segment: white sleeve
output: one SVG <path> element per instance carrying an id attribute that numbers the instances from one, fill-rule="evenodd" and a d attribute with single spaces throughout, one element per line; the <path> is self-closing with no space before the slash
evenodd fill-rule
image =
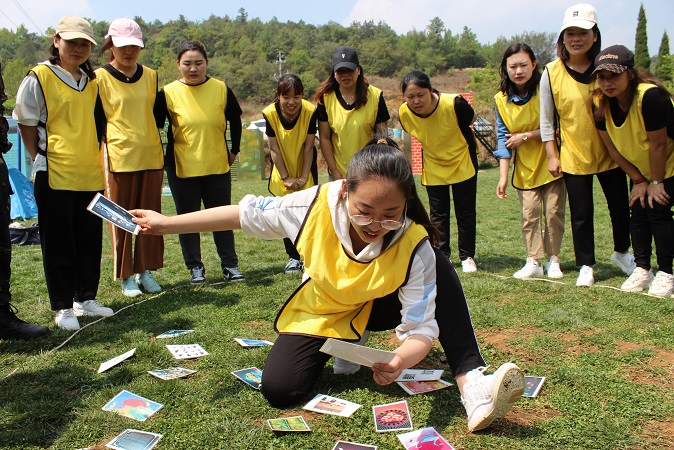
<path id="1" fill-rule="evenodd" d="M 317 186 L 281 197 L 270 197 L 247 195 L 239 202 L 240 212 L 240 222 L 242 230 L 247 234 L 267 240 L 287 238 L 295 241 L 310 207 L 316 197 Z"/>
<path id="2" fill-rule="evenodd" d="M 439 337 L 439 328 L 435 318 L 435 301 L 437 292 L 436 279 L 436 264 L 435 253 L 427 240 L 415 253 L 408 281 L 404 286 L 399 289 L 399 299 L 402 305 L 401 313 L 402 317 L 401 323 L 396 329 L 397 336 L 402 343 L 411 335 L 422 335 L 432 342 Z"/>
<path id="3" fill-rule="evenodd" d="M 19 124 L 29 126 L 37 126 L 39 121 L 46 121 L 46 107 L 43 93 L 36 76 L 31 73 L 24 78 L 21 83 L 17 92 L 16 103 L 12 116 Z"/>
<path id="4" fill-rule="evenodd" d="M 542 142 L 547 142 L 555 139 L 554 119 L 555 115 L 555 109 L 548 69 L 546 68 L 541 76 L 540 85 L 540 132 Z"/>

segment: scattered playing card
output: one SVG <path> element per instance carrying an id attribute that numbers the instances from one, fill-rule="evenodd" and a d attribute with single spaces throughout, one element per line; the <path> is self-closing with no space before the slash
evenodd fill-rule
<path id="1" fill-rule="evenodd" d="M 189 359 L 196 358 L 204 356 L 209 355 L 199 344 L 177 345 L 171 345 L 167 344 L 166 347 L 176 359 Z"/>
<path id="2" fill-rule="evenodd" d="M 425 449 L 442 450 L 454 450 L 454 448 L 432 427 L 425 428 L 402 434 L 396 435 L 405 448 L 419 450 Z"/>
<path id="3" fill-rule="evenodd" d="M 340 440 L 341 441 L 337 441 L 331 450 L 377 450 L 377 446 L 344 441 Z"/>
<path id="4" fill-rule="evenodd" d="M 123 416 L 140 421 L 144 421 L 164 406 L 163 405 L 132 393 L 125 390 L 123 390 L 107 403 L 102 409 L 106 411 L 111 411 Z"/>
<path id="5" fill-rule="evenodd" d="M 405 390 L 408 394 L 413 395 L 430 392 L 448 387 L 454 385 L 441 379 L 438 380 L 430 381 L 416 381 L 398 382 L 402 389 Z"/>
<path id="6" fill-rule="evenodd" d="M 536 397 L 541 389 L 546 377 L 530 376 L 525 376 L 525 389 L 522 395 L 524 397 Z"/>
<path id="7" fill-rule="evenodd" d="M 192 370 L 180 367 L 171 367 L 166 369 L 154 370 L 148 371 L 148 373 L 154 376 L 163 380 L 169 380 L 173 379 L 186 377 L 198 371 Z"/>
<path id="8" fill-rule="evenodd" d="M 158 339 L 172 338 L 180 336 L 194 332 L 194 330 L 177 330 L 173 329 L 163 333 L 157 336 Z"/>
<path id="9" fill-rule="evenodd" d="M 404 369 L 395 381 L 401 382 L 408 381 L 430 381 L 439 380 L 442 376 L 444 374 L 444 370 L 422 369 Z"/>
<path id="10" fill-rule="evenodd" d="M 163 436 L 160 434 L 137 430 L 131 429 L 126 429 L 126 430 L 113 439 L 113 440 L 106 444 L 106 447 L 117 450 L 150 450 L 155 447 L 158 442 Z"/>
<path id="11" fill-rule="evenodd" d="M 358 409 L 362 406 L 362 405 L 326 395 L 318 394 L 302 408 L 316 412 L 344 417 L 349 417 Z"/>
<path id="12" fill-rule="evenodd" d="M 320 349 L 320 351 L 342 359 L 369 367 L 376 363 L 390 363 L 396 355 L 394 352 L 377 349 L 358 345 L 351 343 L 330 338 L 323 345 Z"/>
<path id="13" fill-rule="evenodd" d="M 274 343 L 266 340 L 264 340 L 244 339 L 240 338 L 234 338 L 235 342 L 236 342 L 243 347 L 255 347 L 272 346 L 273 344 Z"/>
<path id="14" fill-rule="evenodd" d="M 375 426 L 375 430 L 378 432 L 386 432 L 412 430 L 412 423 L 407 402 L 408 401 L 400 401 L 398 402 L 373 406 L 373 411 Z"/>
<path id="15" fill-rule="evenodd" d="M 251 367 L 243 369 L 231 372 L 233 375 L 243 381 L 250 386 L 259 391 L 262 375 L 262 371 L 256 367 Z"/>
<path id="16" fill-rule="evenodd" d="M 136 348 L 134 348 L 127 352 L 107 361 L 103 363 L 99 366 L 98 373 L 101 373 L 129 358 L 135 354 Z"/>
<path id="17" fill-rule="evenodd" d="M 267 422 L 268 425 L 272 431 L 291 432 L 307 432 L 311 431 L 310 427 L 302 416 L 294 416 L 292 417 L 282 418 L 268 419 Z"/>

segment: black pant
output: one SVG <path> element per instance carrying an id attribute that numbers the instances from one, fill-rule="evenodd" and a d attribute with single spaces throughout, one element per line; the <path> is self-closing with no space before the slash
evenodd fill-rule
<path id="1" fill-rule="evenodd" d="M 563 173 L 568 195 L 575 257 L 577 266 L 587 265 L 591 266 L 595 264 L 594 215 L 593 175 L 575 175 L 567 173 Z M 596 174 L 606 199 L 611 221 L 614 246 L 614 251 L 625 252 L 630 248 L 629 216 L 629 198 L 626 175 L 620 168 L 616 168 Z"/>
<path id="2" fill-rule="evenodd" d="M 11 267 L 11 253 L 12 251 L 9 231 L 10 217 L 10 202 L 11 188 L 8 173 L 8 169 L 1 152 L 0 154 L 0 305 L 5 305 L 9 303 L 11 299 L 10 287 Z"/>
<path id="3" fill-rule="evenodd" d="M 49 186 L 48 173 L 42 170 L 35 175 L 35 198 L 38 209 L 40 238 L 46 282 L 53 311 L 72 308 L 73 300 L 79 302 L 95 299 L 99 285 L 102 245 L 102 220 L 97 216 L 89 212 L 86 208 L 97 192 L 85 191 L 54 190 Z"/>
<path id="4" fill-rule="evenodd" d="M 658 270 L 672 274 L 672 264 L 674 257 L 674 221 L 672 213 L 672 202 L 674 198 L 674 176 L 663 181 L 665 191 L 671 196 L 668 205 L 664 206 L 654 201 L 651 209 L 647 202 L 645 209 L 638 200 L 631 209 L 630 229 L 635 260 L 637 266 L 647 270 L 651 268 L 650 260 L 652 251 L 651 242 L 655 242 Z"/>
<path id="5" fill-rule="evenodd" d="M 201 210 L 202 200 L 205 209 L 231 204 L 231 171 L 224 174 L 185 178 L 179 178 L 176 174 L 175 166 L 166 166 L 167 177 L 178 215 Z M 238 267 L 238 259 L 235 249 L 234 232 L 230 230 L 226 231 L 213 232 L 213 238 L 217 252 L 221 260 L 221 267 Z M 179 234 L 179 239 L 185 263 L 188 269 L 203 266 L 201 254 L 199 233 Z"/>
<path id="6" fill-rule="evenodd" d="M 284 238 L 283 240 L 286 252 L 289 258 L 300 260 L 301 258 L 295 246 L 292 241 L 288 238 Z"/>
<path id="7" fill-rule="evenodd" d="M 263 371 L 261 392 L 273 407 L 286 407 L 296 404 L 311 392 L 330 356 L 319 351 L 326 338 L 297 335 L 280 334 L 269 354 Z M 439 339 L 447 357 L 449 366 L 455 376 L 485 365 L 476 340 L 466 300 L 457 274 L 447 259 L 436 250 L 437 283 L 436 318 L 440 330 Z M 387 296 L 375 300 L 367 327 L 370 331 L 381 331 L 395 328 L 401 322 L 399 294 L 395 292 Z"/>

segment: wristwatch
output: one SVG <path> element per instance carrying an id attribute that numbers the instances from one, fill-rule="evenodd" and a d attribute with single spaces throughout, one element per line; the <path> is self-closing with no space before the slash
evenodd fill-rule
<path id="1" fill-rule="evenodd" d="M 662 183 L 662 181 L 654 180 L 652 180 L 651 183 L 653 185 L 658 185 Z"/>
<path id="2" fill-rule="evenodd" d="M 525 143 L 528 139 L 528 135 L 526 133 L 522 133 L 522 139 Z"/>

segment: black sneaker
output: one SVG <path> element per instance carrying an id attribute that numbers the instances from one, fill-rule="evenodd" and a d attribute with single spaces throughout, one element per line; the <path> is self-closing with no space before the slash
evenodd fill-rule
<path id="1" fill-rule="evenodd" d="M 25 340 L 43 337 L 49 335 L 50 331 L 48 327 L 30 324 L 18 318 L 16 315 L 17 309 L 12 305 L 9 304 L 5 305 L 0 305 L 0 339 L 25 339 Z"/>
<path id="2" fill-rule="evenodd" d="M 198 266 L 190 269 L 190 283 L 193 284 L 200 284 L 205 282 L 205 270 L 204 266 Z"/>
<path id="3" fill-rule="evenodd" d="M 223 268 L 223 276 L 226 281 L 235 282 L 241 282 L 245 281 L 244 275 L 239 271 L 238 267 Z"/>

